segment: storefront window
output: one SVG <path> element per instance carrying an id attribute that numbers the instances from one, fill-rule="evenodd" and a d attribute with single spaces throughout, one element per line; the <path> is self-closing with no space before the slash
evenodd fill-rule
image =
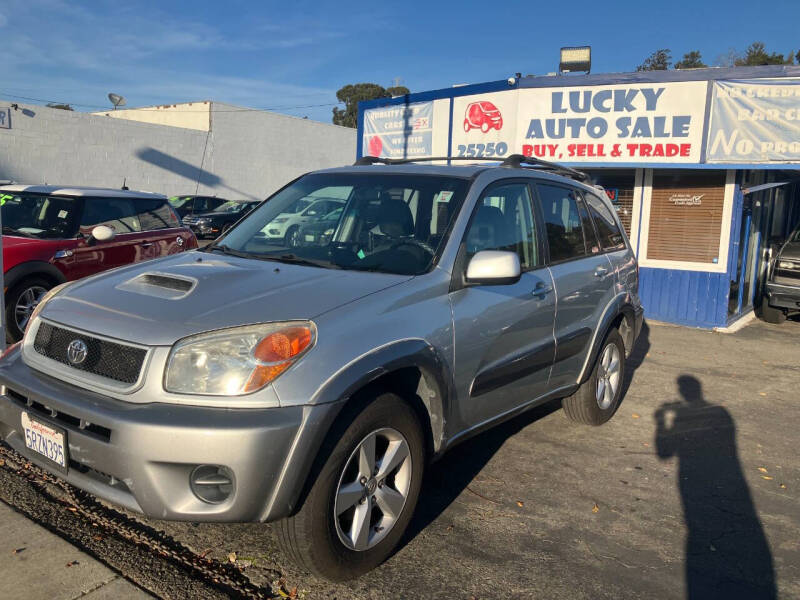
<path id="1" fill-rule="evenodd" d="M 649 223 L 649 233 L 646 259 L 713 264 L 719 264 L 720 241 L 726 177 L 724 172 L 710 171 L 689 173 L 681 172 L 662 172 L 656 171 L 653 176 Z"/>

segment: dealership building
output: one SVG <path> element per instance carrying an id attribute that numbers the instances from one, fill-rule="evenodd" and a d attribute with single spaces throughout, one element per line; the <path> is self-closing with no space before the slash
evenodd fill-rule
<path id="1" fill-rule="evenodd" d="M 604 188 L 617 210 L 640 262 L 640 294 L 649 319 L 705 328 L 725 328 L 748 314 L 759 304 L 770 255 L 800 221 L 800 66 L 766 66 L 625 73 L 526 77 L 461 86 L 359 103 L 357 154 L 401 158 L 440 156 L 495 157 L 522 154 L 582 169 Z"/>

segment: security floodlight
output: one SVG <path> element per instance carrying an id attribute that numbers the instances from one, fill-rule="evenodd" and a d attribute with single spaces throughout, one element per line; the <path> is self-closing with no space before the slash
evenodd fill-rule
<path id="1" fill-rule="evenodd" d="M 579 47 L 561 47 L 560 58 L 559 71 L 565 73 L 575 71 L 583 71 L 589 74 L 591 65 L 591 46 L 583 46 Z"/>
<path id="2" fill-rule="evenodd" d="M 123 96 L 113 93 L 109 93 L 108 98 L 113 105 L 115 111 L 118 106 L 126 106 L 126 100 Z"/>

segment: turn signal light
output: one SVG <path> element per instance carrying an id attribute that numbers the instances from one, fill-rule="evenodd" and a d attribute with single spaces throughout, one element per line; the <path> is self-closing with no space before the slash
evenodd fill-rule
<path id="1" fill-rule="evenodd" d="M 296 357 L 303 353 L 313 342 L 313 331 L 307 326 L 298 326 L 284 329 L 267 336 L 259 342 L 253 352 L 253 356 L 258 362 L 245 385 L 244 392 L 254 391 L 263 387 L 273 380 L 291 365 Z"/>

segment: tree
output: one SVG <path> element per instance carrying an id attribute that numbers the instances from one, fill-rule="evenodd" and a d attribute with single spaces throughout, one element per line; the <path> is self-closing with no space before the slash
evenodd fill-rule
<path id="1" fill-rule="evenodd" d="M 641 65 L 637 66 L 637 71 L 647 71 L 666 70 L 670 67 L 672 58 L 670 49 L 659 49 L 651 54 Z"/>
<path id="2" fill-rule="evenodd" d="M 49 103 L 45 105 L 51 108 L 71 111 L 75 110 L 71 107 L 71 105 L 64 103 Z"/>
<path id="3" fill-rule="evenodd" d="M 704 68 L 708 67 L 702 60 L 701 53 L 697 50 L 693 50 L 683 55 L 682 59 L 674 64 L 674 69 L 681 69 Z"/>
<path id="4" fill-rule="evenodd" d="M 783 54 L 775 53 L 767 53 L 764 42 L 753 42 L 747 49 L 744 56 L 737 59 L 734 63 L 735 66 L 751 66 L 787 64 Z"/>
<path id="5" fill-rule="evenodd" d="M 372 100 L 380 98 L 387 98 L 410 93 L 407 87 L 397 86 L 386 89 L 379 85 L 372 83 L 349 84 L 337 91 L 337 99 L 345 104 L 345 108 L 341 109 L 337 107 L 333 108 L 333 123 L 342 126 L 356 128 L 357 124 L 358 105 L 360 101 Z"/>

